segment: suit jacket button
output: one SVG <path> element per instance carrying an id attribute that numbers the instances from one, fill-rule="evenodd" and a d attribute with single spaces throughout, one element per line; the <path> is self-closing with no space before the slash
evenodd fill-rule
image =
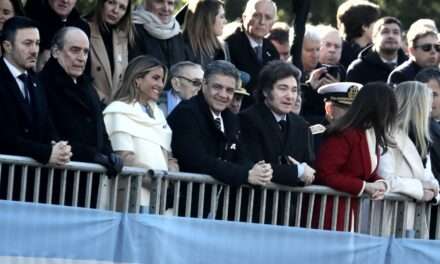
<path id="1" fill-rule="evenodd" d="M 29 133 L 29 129 L 25 128 L 24 131 L 26 134 Z"/>
<path id="2" fill-rule="evenodd" d="M 96 69 L 97 71 L 101 71 L 101 67 L 98 66 Z"/>

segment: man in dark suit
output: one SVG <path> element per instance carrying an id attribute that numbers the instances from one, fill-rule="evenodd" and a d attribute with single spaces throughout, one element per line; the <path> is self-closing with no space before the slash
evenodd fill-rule
<path id="1" fill-rule="evenodd" d="M 73 27 L 66 27 L 57 32 L 54 38 L 52 48 L 52 57 L 45 66 L 39 77 L 46 90 L 50 114 L 53 120 L 54 125 L 59 136 L 67 140 L 71 143 L 73 153 L 72 160 L 98 163 L 106 167 L 110 175 L 115 174 L 121 169 L 120 165 L 121 161 L 113 152 L 104 126 L 102 113 L 98 97 L 96 92 L 91 85 L 91 80 L 88 76 L 83 74 L 85 69 L 89 50 L 89 41 L 87 36 L 81 29 Z"/>
<path id="2" fill-rule="evenodd" d="M 73 153 L 72 160 L 102 164 L 107 170 L 107 175 L 114 176 L 122 170 L 122 159 L 114 154 L 105 129 L 99 97 L 92 85 L 92 80 L 84 72 L 89 50 L 89 41 L 86 34 L 80 28 L 66 27 L 55 33 L 51 50 L 53 54 L 40 74 L 39 78 L 46 90 L 50 115 L 59 136 L 71 143 Z M 92 185 L 92 206 L 94 206 L 99 184 L 97 177 L 94 177 Z M 80 202 L 80 206 L 85 196 L 85 181 L 80 180 Z"/>
<path id="3" fill-rule="evenodd" d="M 231 63 L 224 61 L 214 61 L 206 67 L 202 91 L 196 96 L 186 101 L 181 102 L 168 117 L 168 122 L 173 132 L 172 141 L 172 148 L 175 156 L 178 160 L 180 169 L 185 172 L 190 172 L 208 174 L 221 181 L 234 186 L 249 183 L 259 185 L 265 185 L 272 177 L 272 170 L 270 165 L 258 161 L 253 166 L 245 161 L 239 138 L 239 126 L 238 119 L 228 108 L 232 101 L 233 95 L 239 83 L 239 72 Z"/>
<path id="4" fill-rule="evenodd" d="M 172 139 L 172 149 L 175 156 L 178 160 L 181 171 L 197 173 L 208 174 L 218 180 L 235 187 L 247 183 L 264 186 L 272 179 L 272 170 L 271 165 L 258 160 L 254 165 L 246 159 L 245 151 L 240 145 L 239 122 L 237 116 L 231 112 L 228 108 L 232 101 L 235 91 L 239 84 L 239 72 L 231 63 L 224 61 L 214 61 L 205 68 L 204 79 L 201 92 L 190 100 L 182 101 L 171 113 L 168 117 L 168 122 L 173 132 Z M 207 215 L 207 207 L 203 216 Z M 210 203 L 207 199 L 205 206 Z"/>
<path id="5" fill-rule="evenodd" d="M 0 153 L 7 154 L 28 156 L 44 164 L 48 163 L 52 165 L 63 165 L 69 161 L 71 156 L 70 146 L 64 141 L 55 142 L 56 138 L 55 132 L 48 117 L 48 109 L 44 91 L 36 80 L 32 69 L 35 67 L 39 49 L 39 32 L 35 23 L 30 19 L 23 17 L 15 17 L 10 19 L 4 24 L 2 41 L 3 57 L 0 61 L 0 123 L 3 124 L 0 130 Z M 21 185 L 16 182 L 15 186 Z"/>
<path id="6" fill-rule="evenodd" d="M 262 67 L 270 61 L 279 59 L 279 55 L 276 49 L 269 39 L 263 38 L 269 33 L 272 26 L 276 19 L 276 4 L 270 0 L 249 0 L 242 15 L 243 25 L 237 29 L 236 32 L 229 36 L 226 40 L 230 53 L 231 61 L 239 70 L 250 73 L 251 79 L 246 88 L 249 93 L 254 94 L 257 80 L 258 74 Z M 253 97 L 249 96 L 244 99 L 242 110 L 251 105 L 254 101 Z"/>
<path id="7" fill-rule="evenodd" d="M 407 36 L 409 59 L 393 70 L 388 77 L 388 83 L 394 84 L 398 84 L 402 82 L 415 80 L 417 73 L 424 68 L 438 66 L 440 53 L 440 47 L 438 34 L 436 29 L 431 26 L 432 25 L 425 24 L 424 20 L 418 20 L 411 25 L 408 31 Z"/>
<path id="8" fill-rule="evenodd" d="M 273 171 L 273 176 L 272 181 L 277 183 L 294 186 L 299 185 L 307 185 L 313 183 L 315 170 L 309 166 L 314 160 L 313 148 L 311 142 L 311 134 L 307 124 L 302 118 L 295 114 L 291 113 L 294 104 L 298 95 L 298 88 L 300 76 L 300 72 L 294 65 L 280 61 L 273 61 L 268 64 L 262 69 L 258 81 L 258 91 L 259 99 L 258 103 L 246 110 L 240 114 L 240 121 L 242 137 L 242 141 L 250 156 L 252 161 L 264 160 L 272 165 Z"/>

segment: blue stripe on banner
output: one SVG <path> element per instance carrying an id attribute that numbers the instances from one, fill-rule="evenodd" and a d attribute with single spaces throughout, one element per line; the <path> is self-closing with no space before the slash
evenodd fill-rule
<path id="1" fill-rule="evenodd" d="M 65 263 L 54 259 L 73 260 L 67 263 L 97 263 L 101 261 L 112 263 L 137 263 L 172 264 L 201 263 L 220 264 L 251 263 L 255 264 L 314 263 L 318 264 L 364 263 L 369 264 L 392 263 L 436 263 L 440 258 L 439 241 L 406 240 L 382 238 L 342 232 L 334 232 L 275 226 L 160 216 L 123 214 L 98 210 L 4 201 L 0 201 L 0 260 L 10 256 L 53 260 L 53 263 Z M 24 261 L 19 263 L 41 263 Z"/>

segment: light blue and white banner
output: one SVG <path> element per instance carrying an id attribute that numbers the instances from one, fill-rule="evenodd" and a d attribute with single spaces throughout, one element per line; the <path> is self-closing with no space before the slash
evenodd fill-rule
<path id="1" fill-rule="evenodd" d="M 0 201 L 0 263 L 38 264 L 42 263 L 57 264 L 109 264 L 113 263 L 194 264 L 241 264 L 245 263 L 260 264 L 324 263 L 328 264 L 359 263 L 367 264 L 412 263 L 422 264 L 440 263 L 440 241 L 406 240 L 382 238 L 339 232 L 333 232 L 253 224 L 159 216 L 123 214 L 97 210 L 4 201 Z"/>

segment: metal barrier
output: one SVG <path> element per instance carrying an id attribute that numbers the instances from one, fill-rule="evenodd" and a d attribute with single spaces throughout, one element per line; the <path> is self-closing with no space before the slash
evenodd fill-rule
<path id="1" fill-rule="evenodd" d="M 430 238 L 440 239 L 440 212 L 437 207 L 427 203 L 415 202 L 415 200 L 406 196 L 390 193 L 386 194 L 384 200 L 372 201 L 367 196 L 353 197 L 346 193 L 339 192 L 324 186 L 292 187 L 274 184 L 269 184 L 264 187 L 241 186 L 236 188 L 224 184 L 207 175 L 161 171 L 148 171 L 154 183 L 150 212 L 154 214 L 164 214 L 171 211 L 175 216 L 195 217 L 269 224 L 357 232 L 373 235 L 418 238 Z M 430 213 L 435 210 L 435 216 Z"/>
<path id="2" fill-rule="evenodd" d="M 30 158 L 17 156 L 5 155 L 0 155 L 0 199 L 52 204 L 65 205 L 79 207 L 104 209 L 107 210 L 128 212 L 132 208 L 138 208 L 138 194 L 142 179 L 148 172 L 144 169 L 129 167 L 125 167 L 120 175 L 111 179 L 107 177 L 105 168 L 100 165 L 90 163 L 76 162 L 70 162 L 62 167 L 56 167 L 43 165 Z M 125 179 L 125 189 L 127 190 L 122 197 L 118 191 L 121 179 Z"/>
<path id="3" fill-rule="evenodd" d="M 417 203 L 411 198 L 395 194 L 386 194 L 385 199 L 380 201 L 371 201 L 366 196 L 356 197 L 322 186 L 292 187 L 274 184 L 269 184 L 264 187 L 254 187 L 245 185 L 235 188 L 217 181 L 208 175 L 185 173 L 175 173 L 164 171 L 147 171 L 141 168 L 125 167 L 118 176 L 110 179 L 106 176 L 105 168 L 99 165 L 79 162 L 72 162 L 62 167 L 44 166 L 29 158 L 6 155 L 0 155 L 0 199 L 45 203 L 137 213 L 170 214 L 181 216 L 248 222 L 322 229 L 349 231 L 375 235 L 403 237 L 440 239 L 440 210 L 430 204 L 424 203 Z M 150 199 L 147 204 L 148 208 L 141 204 L 141 192 L 145 187 L 145 181 L 149 182 Z"/>

